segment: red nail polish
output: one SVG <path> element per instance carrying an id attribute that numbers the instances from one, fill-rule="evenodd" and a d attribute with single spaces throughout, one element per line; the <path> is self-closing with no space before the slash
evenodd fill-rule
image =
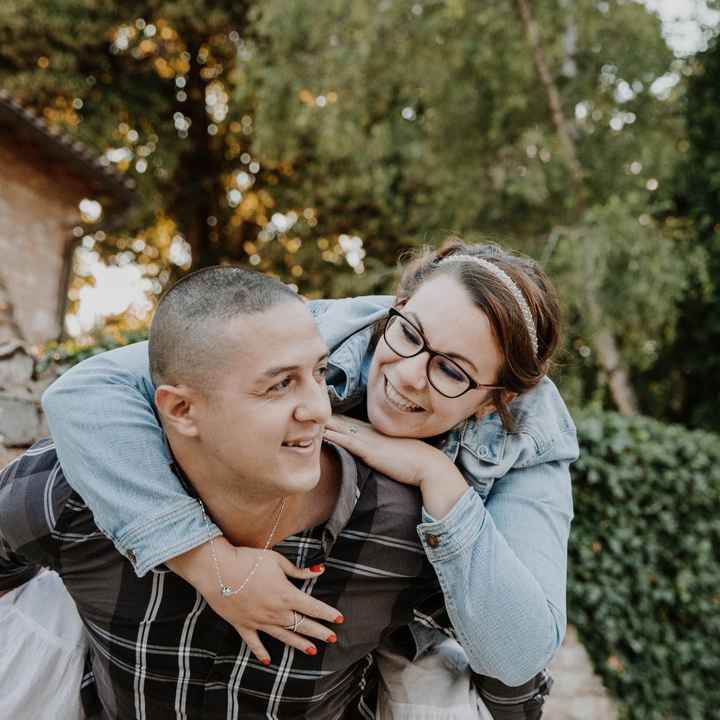
<path id="1" fill-rule="evenodd" d="M 319 573 L 323 571 L 325 567 L 321 564 L 316 564 L 312 566 L 311 565 L 310 570 L 315 573 Z"/>
<path id="2" fill-rule="evenodd" d="M 266 667 L 270 665 L 270 661 L 271 662 L 269 658 L 263 658 L 260 662 Z"/>
<path id="3" fill-rule="evenodd" d="M 341 624 L 344 622 L 344 618 L 342 614 L 341 614 L 336 617 L 334 622 L 337 624 Z"/>
<path id="4" fill-rule="evenodd" d="M 327 639 L 327 642 L 332 644 L 337 642 L 337 636 L 333 633 L 329 635 Z"/>
<path id="5" fill-rule="evenodd" d="M 317 649 L 313 646 L 309 646 L 306 650 L 306 654 L 311 656 L 315 656 L 317 653 Z"/>

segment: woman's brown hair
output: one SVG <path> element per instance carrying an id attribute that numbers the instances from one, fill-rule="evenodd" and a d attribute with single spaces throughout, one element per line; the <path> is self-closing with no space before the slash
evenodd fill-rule
<path id="1" fill-rule="evenodd" d="M 550 370 L 553 358 L 560 342 L 560 309 L 555 288 L 537 263 L 532 259 L 507 251 L 498 245 L 490 243 L 470 245 L 455 237 L 446 240 L 438 250 L 424 250 L 404 267 L 396 293 L 398 300 L 408 299 L 428 280 L 440 273 L 450 275 L 457 279 L 466 290 L 477 307 L 487 315 L 504 359 L 495 382 L 504 390 L 491 390 L 489 400 L 496 409 L 506 430 L 513 430 L 514 419 L 508 406 L 508 394 L 518 395 L 533 389 Z M 535 353 L 529 331 L 519 303 L 504 282 L 477 262 L 441 262 L 452 255 L 465 255 L 482 259 L 495 265 L 510 277 L 527 301 L 536 329 L 538 351 Z"/>

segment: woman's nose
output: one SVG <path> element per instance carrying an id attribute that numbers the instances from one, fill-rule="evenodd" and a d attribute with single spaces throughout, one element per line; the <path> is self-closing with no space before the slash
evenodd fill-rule
<path id="1" fill-rule="evenodd" d="M 396 363 L 396 376 L 399 382 L 408 387 L 417 390 L 421 390 L 425 388 L 427 384 L 427 372 L 428 356 L 427 352 L 423 352 L 411 358 L 404 358 Z"/>

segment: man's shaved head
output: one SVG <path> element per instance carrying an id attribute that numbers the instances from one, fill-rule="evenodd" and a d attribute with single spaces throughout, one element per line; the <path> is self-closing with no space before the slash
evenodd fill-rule
<path id="1" fill-rule="evenodd" d="M 150 328 L 149 351 L 151 376 L 155 386 L 184 384 L 203 390 L 209 389 L 225 365 L 233 338 L 228 335 L 228 322 L 241 317 L 266 311 L 278 304 L 290 302 L 302 302 L 301 298 L 283 283 L 260 273 L 237 267 L 219 266 L 203 269 L 185 276 L 167 291 L 159 302 Z"/>

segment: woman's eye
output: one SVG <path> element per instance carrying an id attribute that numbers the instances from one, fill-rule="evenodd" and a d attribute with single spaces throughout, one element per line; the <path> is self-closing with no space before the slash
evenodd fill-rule
<path id="1" fill-rule="evenodd" d="M 422 342 L 418 335 L 413 330 L 411 327 L 404 323 L 401 325 L 404 336 L 411 343 L 419 346 Z"/>
<path id="2" fill-rule="evenodd" d="M 466 379 L 464 375 L 460 370 L 460 369 L 446 361 L 441 361 L 439 364 L 442 371 L 447 377 L 454 381 L 463 381 Z"/>

